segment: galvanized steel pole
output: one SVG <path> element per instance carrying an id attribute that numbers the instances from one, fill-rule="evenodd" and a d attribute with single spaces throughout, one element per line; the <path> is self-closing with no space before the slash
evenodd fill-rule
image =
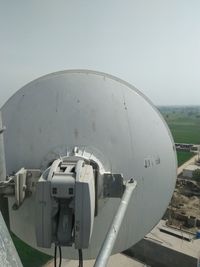
<path id="1" fill-rule="evenodd" d="M 0 181 L 4 181 L 6 178 L 6 174 L 5 159 L 4 148 L 3 133 L 5 129 L 3 126 L 2 122 L 1 113 L 0 111 Z"/>
<path id="2" fill-rule="evenodd" d="M 112 252 L 116 239 L 122 223 L 124 216 L 131 198 L 133 192 L 137 184 L 137 182 L 133 180 L 131 180 L 126 184 L 126 188 L 125 190 L 121 201 L 119 207 L 110 227 L 105 239 L 101 248 L 98 256 L 95 263 L 94 267 L 103 267 L 107 266 L 107 263 Z"/>
<path id="3" fill-rule="evenodd" d="M 15 267 L 23 267 L 20 259 L 12 240 L 5 223 L 1 213 L 0 211 L 0 266 Z"/>
<path id="4" fill-rule="evenodd" d="M 1 115 L 1 111 L 0 114 L 0 182 L 6 180 L 6 167 L 5 160 L 4 143 L 3 135 L 5 128 L 6 127 L 3 127 L 2 119 Z M 0 195 L 0 211 L 1 211 L 8 228 L 9 228 L 9 222 L 8 205 L 8 199 L 3 197 L 4 196 Z"/>

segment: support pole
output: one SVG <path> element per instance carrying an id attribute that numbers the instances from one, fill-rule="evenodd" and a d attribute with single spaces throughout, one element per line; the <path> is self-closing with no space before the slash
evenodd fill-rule
<path id="1" fill-rule="evenodd" d="M 101 248 L 98 256 L 95 263 L 94 267 L 103 267 L 107 266 L 107 263 L 111 254 L 117 237 L 123 220 L 125 214 L 129 203 L 133 192 L 137 184 L 137 182 L 131 179 L 126 185 L 126 189 L 125 190 L 121 201 L 119 207 L 110 227 L 105 239 Z"/>
<path id="2" fill-rule="evenodd" d="M 18 267 L 22 267 L 22 264 L 18 254 L 12 240 L 5 223 L 1 213 L 0 211 L 0 266 Z"/>
<path id="3" fill-rule="evenodd" d="M 0 182 L 6 180 L 6 167 L 5 160 L 4 143 L 3 134 L 5 130 L 5 127 L 3 127 L 1 112 L 0 110 Z M 0 195 L 0 211 L 1 211 L 7 226 L 9 229 L 9 222 L 8 205 L 8 199 Z"/>
<path id="4" fill-rule="evenodd" d="M 2 122 L 1 111 L 0 113 L 0 181 L 4 181 L 6 178 L 6 172 L 5 159 L 4 146 L 3 133 L 5 129 L 3 126 Z"/>

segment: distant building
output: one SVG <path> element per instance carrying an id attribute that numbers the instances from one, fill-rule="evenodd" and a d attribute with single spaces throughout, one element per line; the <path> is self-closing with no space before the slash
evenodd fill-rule
<path id="1" fill-rule="evenodd" d="M 191 144 L 181 143 L 176 143 L 175 146 L 176 146 L 176 150 L 179 151 L 189 151 L 193 150 L 194 152 L 195 148 L 194 150 L 195 145 Z"/>
<path id="2" fill-rule="evenodd" d="M 200 166 L 194 165 L 189 165 L 184 169 L 183 170 L 183 177 L 187 178 L 192 179 L 194 171 L 199 170 L 200 170 Z"/>

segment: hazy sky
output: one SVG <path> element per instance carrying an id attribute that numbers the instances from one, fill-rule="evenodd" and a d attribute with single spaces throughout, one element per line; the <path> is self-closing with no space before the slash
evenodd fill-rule
<path id="1" fill-rule="evenodd" d="M 55 0 L 20 0 L 16 1 L 6 0 L 0 0 L 0 106 L 17 90 L 28 82 L 40 76 L 48 73 L 66 69 L 81 68 L 103 71 L 117 76 L 133 84 L 151 99 L 156 105 L 181 104 L 200 104 L 200 0 L 195 0 L 99 0 L 67 0 L 63 1 Z"/>

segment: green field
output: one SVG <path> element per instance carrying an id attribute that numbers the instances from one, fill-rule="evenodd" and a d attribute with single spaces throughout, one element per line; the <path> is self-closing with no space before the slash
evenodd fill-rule
<path id="1" fill-rule="evenodd" d="M 175 142 L 178 143 L 187 143 L 200 144 L 200 107 L 161 107 L 159 108 L 167 123 L 172 133 Z"/>
<path id="2" fill-rule="evenodd" d="M 187 106 L 189 107 L 159 107 L 159 109 L 166 121 L 170 129 L 173 136 L 175 142 L 178 143 L 183 143 L 200 144 L 200 107 L 191 107 Z M 194 154 L 190 152 L 182 152 L 178 151 L 177 154 L 178 162 L 178 166 L 182 165 L 185 162 L 191 158 Z"/>
<path id="3" fill-rule="evenodd" d="M 178 166 L 180 166 L 194 156 L 194 153 L 188 152 L 177 151 Z"/>
<path id="4" fill-rule="evenodd" d="M 194 120 L 189 122 L 188 120 L 184 121 L 183 121 L 179 119 L 175 122 L 169 121 L 168 124 L 173 136 L 176 143 L 189 143 L 200 144 L 200 121 Z"/>

